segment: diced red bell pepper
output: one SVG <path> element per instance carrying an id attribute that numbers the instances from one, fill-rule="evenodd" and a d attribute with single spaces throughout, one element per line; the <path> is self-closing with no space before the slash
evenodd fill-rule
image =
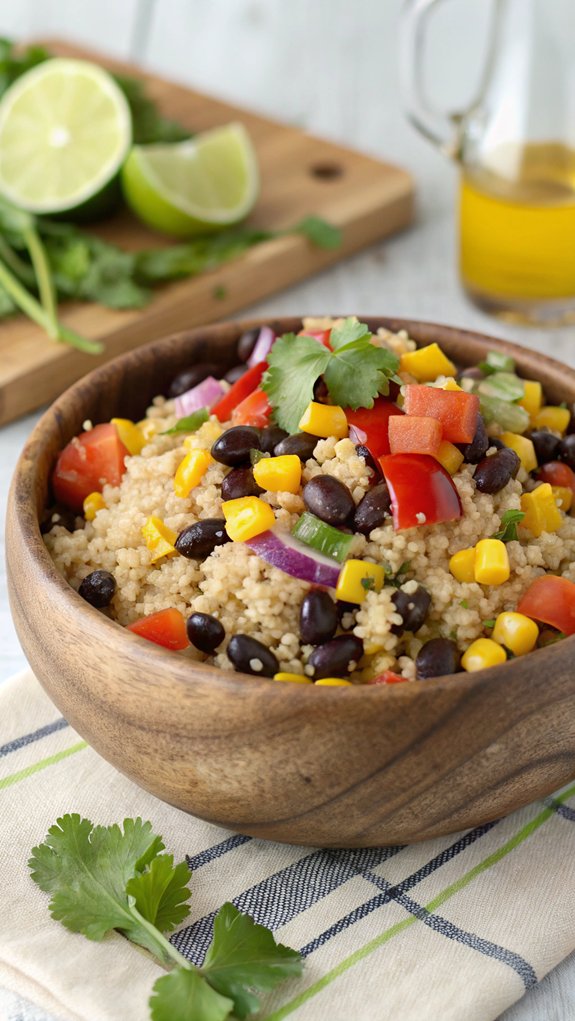
<path id="1" fill-rule="evenodd" d="M 345 413 L 350 429 L 350 436 L 354 442 L 365 445 L 375 459 L 390 452 L 389 437 L 389 421 L 392 416 L 403 416 L 403 411 L 388 398 L 381 396 L 375 400 L 372 408 L 345 409 Z"/>
<path id="2" fill-rule="evenodd" d="M 575 634 L 575 584 L 567 579 L 559 576 L 546 575 L 536 579 L 529 587 L 521 599 L 517 607 L 517 612 L 549 625 L 568 635 Z"/>
<path id="3" fill-rule="evenodd" d="M 181 650 L 187 648 L 190 643 L 188 639 L 185 620 L 181 612 L 174 608 L 168 608 L 141 618 L 128 626 L 128 630 L 154 643 L 173 650 Z"/>
<path id="4" fill-rule="evenodd" d="M 309 336 L 315 339 L 329 350 L 331 350 L 330 337 L 331 333 L 331 329 L 327 329 L 322 331 L 314 331 L 302 329 L 298 334 L 298 336 Z"/>
<path id="5" fill-rule="evenodd" d="M 408 415 L 435 417 L 441 423 L 443 431 L 443 439 L 453 443 L 469 443 L 473 440 L 477 426 L 477 417 L 479 410 L 479 397 L 475 394 L 470 394 L 464 391 L 451 391 L 424 385 L 410 384 L 405 387 L 404 398 L 404 411 Z"/>
<path id="6" fill-rule="evenodd" d="M 73 438 L 59 455 L 52 476 L 52 488 L 57 501 L 70 509 L 82 512 L 84 498 L 93 492 L 101 492 L 105 483 L 118 487 L 125 469 L 125 457 L 130 454 L 119 438 L 116 427 L 111 423 L 103 423 Z"/>
<path id="7" fill-rule="evenodd" d="M 403 453 L 386 455 L 379 459 L 390 493 L 394 525 L 396 530 L 456 520 L 463 515 L 459 495 L 451 477 L 435 458 L 427 455 Z"/>
<path id="8" fill-rule="evenodd" d="M 251 368 L 232 385 L 230 389 L 211 409 L 211 414 L 215 414 L 221 423 L 227 421 L 231 418 L 232 411 L 249 395 L 260 385 L 264 373 L 267 367 L 267 361 L 257 363 Z"/>
<path id="9" fill-rule="evenodd" d="M 370 684 L 393 684 L 406 682 L 407 678 L 388 670 L 370 679 L 367 683 Z"/>
<path id="10" fill-rule="evenodd" d="M 389 420 L 389 443 L 392 454 L 401 453 L 414 453 L 434 455 L 438 452 L 442 439 L 442 428 L 440 422 L 434 418 L 419 416 L 405 415 L 401 417 L 395 416 Z"/>
<path id="11" fill-rule="evenodd" d="M 546 482 L 553 486 L 568 488 L 575 494 L 575 474 L 571 468 L 565 463 L 557 461 L 553 461 L 545 464 L 540 467 L 536 474 L 536 478 L 542 482 Z"/>
<path id="12" fill-rule="evenodd" d="M 268 426 L 272 409 L 266 393 L 262 390 L 258 388 L 249 395 L 232 411 L 231 420 L 233 425 L 244 425 L 261 428 Z"/>

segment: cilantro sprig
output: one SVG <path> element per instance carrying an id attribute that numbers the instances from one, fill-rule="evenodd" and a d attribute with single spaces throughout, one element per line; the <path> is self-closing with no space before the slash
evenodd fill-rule
<path id="1" fill-rule="evenodd" d="M 313 397 L 315 382 L 322 375 L 333 403 L 345 408 L 372 407 L 376 396 L 389 393 L 389 383 L 395 376 L 399 367 L 399 358 L 388 349 L 375 346 L 372 342 L 372 335 L 367 326 L 350 316 L 338 327 L 333 328 L 330 335 L 331 352 L 312 337 L 286 334 L 276 341 L 268 357 L 268 368 L 261 383 L 272 405 L 274 422 L 291 433 L 297 432 L 300 420 Z"/>
<path id="2" fill-rule="evenodd" d="M 174 865 L 173 855 L 162 853 L 166 848 L 161 837 L 153 833 L 152 824 L 138 819 L 125 819 L 123 825 L 98 826 L 76 814 L 66 814 L 51 827 L 43 843 L 33 849 L 29 864 L 33 881 L 50 896 L 51 916 L 70 930 L 100 942 L 113 929 L 151 953 L 169 973 L 155 981 L 150 1006 L 152 1021 L 224 1021 L 232 1014 L 242 1020 L 260 1009 L 260 995 L 285 978 L 301 974 L 302 964 L 299 953 L 275 942 L 272 932 L 241 913 L 230 903 L 225 903 L 215 916 L 213 939 L 201 968 L 190 964 L 165 936 L 182 922 L 188 913 L 190 871 L 185 862 Z"/>

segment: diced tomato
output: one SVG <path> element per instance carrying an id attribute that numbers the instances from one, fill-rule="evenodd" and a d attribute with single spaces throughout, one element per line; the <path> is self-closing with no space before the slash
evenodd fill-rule
<path id="1" fill-rule="evenodd" d="M 379 459 L 390 493 L 394 525 L 396 530 L 455 520 L 462 516 L 462 508 L 458 493 L 451 477 L 435 458 L 428 455 L 402 453 L 383 456 Z"/>
<path id="2" fill-rule="evenodd" d="M 331 329 L 327 329 L 322 331 L 314 331 L 302 329 L 297 336 L 309 336 L 314 338 L 329 350 L 331 350 L 330 337 L 331 333 Z"/>
<path id="3" fill-rule="evenodd" d="M 518 612 L 554 627 L 566 635 L 575 634 L 575 584 L 562 576 L 547 575 L 538 578 L 531 584 L 521 599 L 517 607 Z"/>
<path id="4" fill-rule="evenodd" d="M 443 438 L 453 443 L 469 443 L 473 440 L 477 426 L 477 417 L 479 410 L 479 396 L 462 391 L 451 391 L 424 385 L 410 384 L 405 387 L 404 409 L 407 415 L 435 417 L 442 424 Z"/>
<path id="5" fill-rule="evenodd" d="M 355 443 L 366 445 L 374 458 L 390 453 L 389 436 L 389 421 L 392 416 L 403 416 L 403 411 L 399 408 L 388 398 L 381 396 L 376 399 L 372 408 L 345 409 L 345 413 L 350 427 L 350 436 Z"/>
<path id="6" fill-rule="evenodd" d="M 219 420 L 223 422 L 229 420 L 234 409 L 260 385 L 264 373 L 267 367 L 267 361 L 258 363 L 250 369 L 233 384 L 230 389 L 211 409 L 211 414 L 215 414 Z"/>
<path id="7" fill-rule="evenodd" d="M 570 489 L 575 495 L 575 473 L 567 464 L 557 461 L 551 461 L 541 466 L 537 472 L 536 477 L 540 481 L 549 483 L 552 486 L 564 487 Z"/>
<path id="8" fill-rule="evenodd" d="M 72 510 L 81 512 L 85 497 L 94 492 L 101 492 L 105 483 L 115 486 L 119 484 L 125 469 L 125 458 L 130 453 L 119 438 L 115 425 L 111 423 L 103 423 L 73 438 L 59 455 L 52 476 L 52 487 L 56 500 Z"/>
<path id="9" fill-rule="evenodd" d="M 262 428 L 268 425 L 272 409 L 267 396 L 265 392 L 258 388 L 249 395 L 232 411 L 231 418 L 233 425 L 245 425 Z"/>
<path id="10" fill-rule="evenodd" d="M 442 428 L 440 423 L 437 419 L 428 417 L 404 415 L 392 417 L 389 421 L 389 441 L 392 454 L 401 453 L 414 453 L 435 455 L 438 451 L 442 440 Z"/>
<path id="11" fill-rule="evenodd" d="M 173 650 L 181 650 L 187 648 L 190 643 L 187 636 L 186 623 L 181 612 L 174 608 L 168 608 L 141 618 L 128 626 L 128 630 L 154 643 Z"/>
<path id="12" fill-rule="evenodd" d="M 369 684 L 393 684 L 406 682 L 407 678 L 388 670 L 387 670 L 366 682 Z"/>

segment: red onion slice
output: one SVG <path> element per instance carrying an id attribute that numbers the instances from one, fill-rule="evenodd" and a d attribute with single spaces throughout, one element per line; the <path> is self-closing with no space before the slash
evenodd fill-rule
<path id="1" fill-rule="evenodd" d="M 212 376 L 208 376 L 199 384 L 175 398 L 175 408 L 177 417 L 181 418 L 189 415 L 195 411 L 204 408 L 210 409 L 223 395 L 224 389 L 219 381 Z"/>
<path id="2" fill-rule="evenodd" d="M 269 326 L 263 326 L 260 331 L 253 349 L 247 363 L 248 367 L 252 368 L 259 363 L 266 360 L 276 338 L 274 333 Z"/>
<path id="3" fill-rule="evenodd" d="M 331 588 L 336 587 L 341 567 L 331 559 L 315 551 L 301 543 L 285 531 L 268 530 L 246 541 L 246 545 L 265 561 L 289 575 L 310 583 Z"/>

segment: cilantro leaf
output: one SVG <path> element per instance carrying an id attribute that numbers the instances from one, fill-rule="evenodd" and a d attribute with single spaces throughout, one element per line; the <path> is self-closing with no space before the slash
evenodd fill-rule
<path id="1" fill-rule="evenodd" d="M 495 626 L 496 621 L 495 618 L 491 618 L 493 619 L 489 619 L 482 621 L 484 628 L 492 630 Z"/>
<path id="2" fill-rule="evenodd" d="M 136 908 L 142 916 L 163 932 L 171 931 L 187 916 L 188 910 L 190 871 L 185 861 L 174 867 L 173 855 L 165 854 L 152 859 L 148 870 L 129 879 L 126 885 L 126 894 L 134 898 Z"/>
<path id="3" fill-rule="evenodd" d="M 318 216 L 310 215 L 303 219 L 293 228 L 293 232 L 301 234 L 317 247 L 327 250 L 332 250 L 338 248 L 342 242 L 342 234 L 341 230 Z"/>
<path id="4" fill-rule="evenodd" d="M 300 975 L 302 970 L 301 956 L 295 951 L 275 942 L 273 934 L 263 926 L 256 923 L 249 916 L 243 915 L 229 902 L 222 906 L 215 917 L 213 941 L 208 949 L 201 972 L 213 988 L 223 995 L 233 998 L 235 1016 L 242 1019 L 261 1008 L 257 993 L 271 989 L 284 978 Z"/>
<path id="5" fill-rule="evenodd" d="M 264 374 L 261 386 L 268 396 L 273 409 L 273 419 L 281 427 L 292 433 L 298 432 L 299 423 L 306 409 L 313 398 L 314 385 L 318 377 L 322 375 L 332 356 L 328 350 L 311 337 L 286 334 L 276 340 L 268 356 L 268 368 Z"/>
<path id="6" fill-rule="evenodd" d="M 219 994 L 215 989 L 211 987 L 198 970 L 181 967 L 158 979 L 153 986 L 153 994 L 150 1000 L 151 1021 L 224 1021 L 229 1015 L 234 1005 L 232 1000 Z"/>
<path id="7" fill-rule="evenodd" d="M 356 317 L 347 317 L 342 324 L 333 328 L 330 333 L 330 345 L 335 352 L 340 348 L 364 338 L 370 339 L 371 335 L 366 324 L 359 322 Z"/>
<path id="8" fill-rule="evenodd" d="M 205 408 L 201 408 L 187 416 L 180 418 L 173 427 L 160 433 L 160 435 L 176 435 L 182 433 L 195 433 L 209 418 L 209 411 Z"/>
<path id="9" fill-rule="evenodd" d="M 370 342 L 370 333 L 337 349 L 331 357 L 323 376 L 334 404 L 355 409 L 362 407 L 371 408 L 377 395 L 389 393 L 389 377 L 399 368 L 399 358 L 386 348 L 377 347 Z"/>
<path id="10" fill-rule="evenodd" d="M 525 512 L 519 510 L 509 509 L 502 514 L 501 521 L 502 528 L 491 536 L 491 538 L 498 539 L 506 543 L 518 540 L 517 525 L 524 519 Z"/>

